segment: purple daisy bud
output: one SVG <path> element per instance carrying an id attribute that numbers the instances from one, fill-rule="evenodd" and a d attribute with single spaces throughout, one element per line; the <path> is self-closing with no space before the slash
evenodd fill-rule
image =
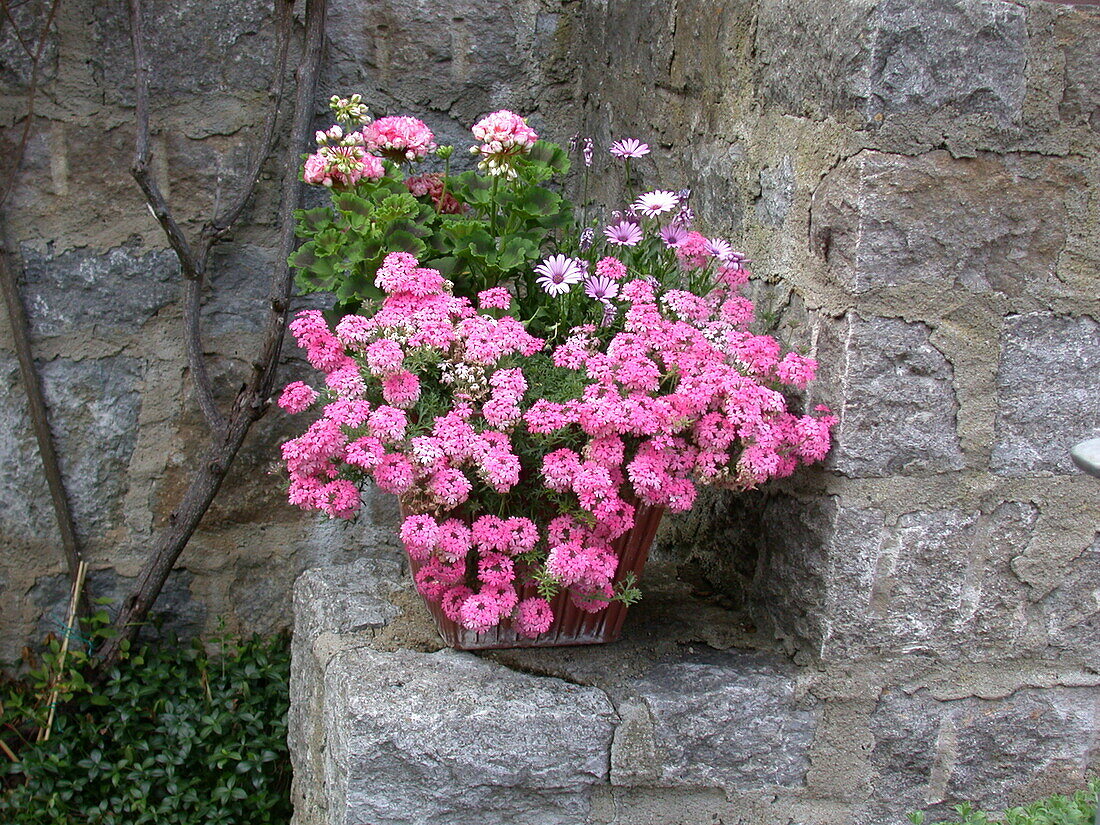
<path id="1" fill-rule="evenodd" d="M 589 138 L 585 138 L 583 150 L 583 158 L 586 167 L 590 167 L 593 159 L 593 141 Z"/>
<path id="2" fill-rule="evenodd" d="M 580 138 L 579 133 L 575 133 L 570 139 L 568 144 L 569 150 L 571 154 L 575 152 L 577 148 Z"/>
<path id="3" fill-rule="evenodd" d="M 608 301 L 604 302 L 603 315 L 600 322 L 600 326 L 603 327 L 610 326 L 614 321 L 616 313 L 615 307 Z"/>
<path id="4" fill-rule="evenodd" d="M 676 193 L 678 197 L 681 202 L 686 203 L 690 198 L 693 191 L 689 188 L 683 188 Z"/>
<path id="5" fill-rule="evenodd" d="M 580 251 L 586 251 L 592 247 L 594 240 L 594 229 L 591 227 L 587 227 L 580 233 L 579 247 Z"/>

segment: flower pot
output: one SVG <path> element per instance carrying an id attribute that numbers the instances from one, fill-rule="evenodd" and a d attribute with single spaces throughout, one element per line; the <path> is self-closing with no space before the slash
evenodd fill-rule
<path id="1" fill-rule="evenodd" d="M 615 600 L 597 613 L 588 612 L 574 605 L 568 592 L 563 590 L 550 602 L 555 617 L 550 629 L 532 639 L 518 634 L 507 621 L 480 633 L 463 627 L 446 616 L 438 603 L 424 601 L 434 619 L 441 638 L 450 647 L 461 650 L 478 650 L 529 647 L 549 647 L 608 643 L 619 639 L 628 606 Z M 665 508 L 636 504 L 635 526 L 611 545 L 620 561 L 613 581 L 616 585 L 632 573 L 639 580 Z M 533 582 L 516 587 L 520 600 L 539 595 Z M 411 572 L 414 577 L 422 565 L 410 557 Z"/>

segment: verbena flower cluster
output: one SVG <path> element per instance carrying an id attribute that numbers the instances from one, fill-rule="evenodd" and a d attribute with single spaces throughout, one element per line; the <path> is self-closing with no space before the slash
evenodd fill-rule
<path id="1" fill-rule="evenodd" d="M 823 408 L 800 415 L 787 402 L 813 379 L 815 362 L 752 330 L 754 305 L 738 291 L 750 278 L 745 259 L 725 240 L 707 237 L 694 228 L 688 191 L 655 190 L 633 198 L 630 208 L 599 226 L 571 226 L 545 236 L 542 261 L 473 295 L 410 252 L 390 251 L 376 269 L 373 285 L 383 296 L 330 325 L 319 311 L 302 312 L 290 329 L 325 382 L 318 391 L 298 381 L 287 386 L 278 402 L 288 412 L 320 411 L 305 433 L 282 446 L 292 504 L 349 519 L 361 508 L 361 486 L 369 481 L 403 501 L 402 541 L 416 566 L 416 587 L 452 620 L 477 633 L 505 623 L 528 638 L 546 632 L 555 620 L 549 600 L 562 589 L 581 610 L 597 612 L 622 595 L 613 543 L 633 528 L 639 506 L 690 510 L 701 484 L 746 490 L 825 457 L 835 419 Z M 473 128 L 484 172 L 509 182 L 538 137 L 519 116 L 497 111 Z M 363 146 L 411 161 L 431 144 L 431 133 L 400 117 L 364 132 Z M 407 179 L 411 191 L 457 221 L 485 208 L 475 196 L 466 204 L 441 175 Z M 613 143 L 611 154 L 628 162 L 649 152 L 637 139 Z M 368 171 L 355 180 L 345 170 L 326 167 L 339 186 L 371 185 Z"/>

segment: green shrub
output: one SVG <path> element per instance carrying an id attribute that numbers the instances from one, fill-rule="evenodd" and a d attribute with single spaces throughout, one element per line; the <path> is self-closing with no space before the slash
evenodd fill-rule
<path id="1" fill-rule="evenodd" d="M 952 822 L 941 822 L 936 825 L 991 825 L 996 822 L 1005 825 L 1094 825 L 1097 805 L 1097 795 L 1100 790 L 1100 780 L 1094 778 L 1089 781 L 1088 789 L 1078 791 L 1071 797 L 1055 795 L 1026 807 L 1018 807 L 1005 811 L 1003 816 L 976 810 L 968 802 L 955 807 L 959 820 Z M 924 813 L 909 814 L 910 821 L 917 825 L 924 825 Z"/>
<path id="2" fill-rule="evenodd" d="M 147 647 L 112 669 L 98 685 L 85 678 L 89 658 L 78 648 L 59 669 L 59 643 L 52 639 L 27 674 L 3 684 L 0 733 L 9 766 L 0 795 L 0 822 L 16 825 L 140 825 L 145 822 L 160 825 L 260 825 L 290 821 L 289 764 L 285 736 L 288 704 L 289 652 L 286 637 L 265 640 L 255 637 L 244 641 L 218 640 L 214 656 L 200 642 Z M 48 741 L 34 741 L 47 716 L 50 678 L 60 676 L 61 703 Z"/>

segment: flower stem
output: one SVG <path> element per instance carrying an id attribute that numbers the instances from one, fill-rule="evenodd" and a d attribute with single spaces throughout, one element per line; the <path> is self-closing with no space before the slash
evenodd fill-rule
<path id="1" fill-rule="evenodd" d="M 499 183 L 499 176 L 494 176 L 491 193 L 491 211 L 490 222 L 491 234 L 495 237 L 497 233 L 497 199 Z"/>

